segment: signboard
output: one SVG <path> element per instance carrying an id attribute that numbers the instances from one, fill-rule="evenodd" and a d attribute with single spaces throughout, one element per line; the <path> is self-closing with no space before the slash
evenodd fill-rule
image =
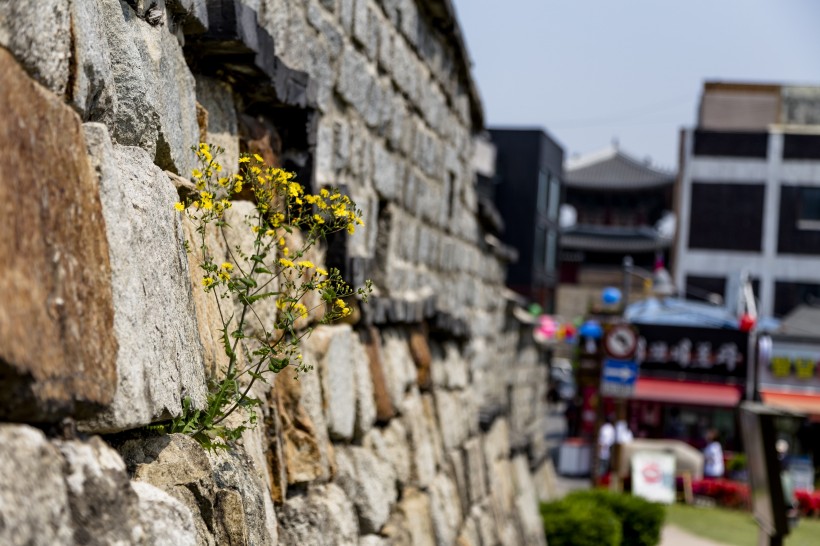
<path id="1" fill-rule="evenodd" d="M 774 418 L 779 414 L 757 403 L 745 402 L 741 404 L 740 419 L 744 450 L 746 454 L 749 467 L 749 480 L 753 514 L 759 526 L 770 536 L 781 536 L 787 534 L 789 530 L 781 478 L 781 469 L 775 448 L 776 438 Z"/>
<path id="2" fill-rule="evenodd" d="M 820 394 L 820 341 L 802 341 L 772 336 L 770 344 L 767 351 L 761 351 L 761 356 L 759 364 L 759 388 L 787 387 L 791 390 L 808 394 Z"/>
<path id="3" fill-rule="evenodd" d="M 637 325 L 639 335 L 635 358 L 641 368 L 641 375 L 649 377 L 662 377 L 728 384 L 745 384 L 748 366 L 748 333 L 736 330 L 683 326 L 649 325 Z"/>
<path id="4" fill-rule="evenodd" d="M 653 502 L 672 504 L 676 501 L 675 467 L 675 458 L 674 454 L 645 451 L 640 451 L 633 454 L 631 458 L 631 473 L 632 493 Z"/>
<path id="5" fill-rule="evenodd" d="M 634 361 L 626 361 L 610 359 L 606 359 L 603 364 L 600 387 L 600 391 L 603 396 L 626 398 L 630 397 L 634 392 L 638 374 L 638 364 Z"/>

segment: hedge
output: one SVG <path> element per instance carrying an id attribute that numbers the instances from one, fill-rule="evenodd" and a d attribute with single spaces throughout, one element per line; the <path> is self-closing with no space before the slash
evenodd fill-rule
<path id="1" fill-rule="evenodd" d="M 561 501 L 542 505 L 541 512 L 548 543 L 552 546 L 559 545 L 630 546 L 654 546 L 660 543 L 661 531 L 665 517 L 665 509 L 663 505 L 656 504 L 628 494 L 614 493 L 604 490 L 574 492 Z"/>

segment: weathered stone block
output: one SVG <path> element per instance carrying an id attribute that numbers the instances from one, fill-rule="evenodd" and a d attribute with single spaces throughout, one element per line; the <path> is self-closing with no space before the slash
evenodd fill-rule
<path id="1" fill-rule="evenodd" d="M 146 150 L 156 164 L 175 173 L 187 176 L 195 164 L 195 156 L 189 148 L 197 143 L 199 132 L 196 115 L 196 99 L 194 79 L 186 63 L 180 44 L 164 25 L 154 27 L 140 18 L 130 5 L 119 0 L 98 0 L 103 21 L 102 29 L 107 40 L 116 97 L 116 110 L 112 127 L 112 138 L 120 144 L 138 146 Z"/>
<path id="2" fill-rule="evenodd" d="M 145 543 L 157 546 L 197 546 L 197 537 L 193 517 L 189 508 L 178 500 L 162 490 L 145 482 L 132 482 L 131 486 L 137 495 L 140 521 L 144 535 Z"/>
<path id="3" fill-rule="evenodd" d="M 263 487 L 251 460 L 241 448 L 225 451 L 206 452 L 196 441 L 185 435 L 174 435 L 125 441 L 118 448 L 135 480 L 150 483 L 174 497 L 189 509 L 193 515 L 198 544 L 222 544 L 247 543 L 265 545 L 274 544 L 267 523 L 268 514 L 263 495 Z"/>
<path id="4" fill-rule="evenodd" d="M 100 175 L 100 194 L 109 244 L 115 314 L 113 322 L 119 349 L 117 356 L 117 389 L 113 403 L 105 412 L 81 424 L 82 429 L 96 431 L 116 431 L 142 425 L 181 413 L 183 398 L 190 398 L 194 407 L 204 407 L 206 390 L 203 359 L 192 296 L 180 217 L 172 205 L 178 198 L 170 179 L 152 161 L 144 150 L 134 147 L 112 146 L 105 128 L 98 124 L 86 124 L 84 128 L 92 161 Z"/>
<path id="5" fill-rule="evenodd" d="M 280 521 L 280 544 L 284 546 L 301 546 L 305 545 L 324 546 L 358 546 L 359 532 L 356 513 L 353 504 L 338 485 L 331 483 L 326 485 L 309 488 L 308 492 L 288 499 L 279 513 Z"/>
<path id="6" fill-rule="evenodd" d="M 476 437 L 468 440 L 464 443 L 463 450 L 464 458 L 466 465 L 467 487 L 469 494 L 469 500 L 471 504 L 476 504 L 482 501 L 487 493 L 487 484 L 486 480 L 487 472 L 480 438 Z"/>
<path id="7" fill-rule="evenodd" d="M 281 436 L 285 467 L 289 485 L 330 478 L 330 465 L 329 456 L 330 446 L 326 425 L 322 411 L 321 389 L 316 371 L 310 372 L 297 379 L 288 370 L 276 376 L 274 389 L 281 426 Z M 310 353 L 306 353 L 306 358 L 311 359 Z M 309 359 L 308 364 L 314 363 Z"/>
<path id="8" fill-rule="evenodd" d="M 373 427 L 377 417 L 377 410 L 375 401 L 374 386 L 370 371 L 370 360 L 366 350 L 359 337 L 354 335 L 353 346 L 353 352 L 350 356 L 354 367 L 356 390 L 356 414 L 355 433 L 357 437 L 362 437 Z"/>
<path id="9" fill-rule="evenodd" d="M 391 543 L 403 546 L 433 546 L 437 544 L 434 527 L 431 516 L 431 508 L 429 496 L 415 488 L 405 488 L 402 493 L 402 499 L 393 514 L 389 523 L 385 526 L 383 533 Z"/>
<path id="10" fill-rule="evenodd" d="M 362 445 L 373 452 L 381 459 L 388 462 L 399 485 L 408 485 L 411 477 L 411 460 L 408 456 L 410 449 L 408 442 L 407 430 L 401 418 L 396 418 L 391 420 L 388 426 L 382 429 L 374 428 L 363 438 Z"/>
<path id="11" fill-rule="evenodd" d="M 305 350 L 313 354 L 313 358 L 317 361 L 321 379 L 328 430 L 331 438 L 351 440 L 353 436 L 356 417 L 356 395 L 355 364 L 352 359 L 354 354 L 361 355 L 353 350 L 354 337 L 350 325 L 318 326 L 304 343 Z"/>
<path id="12" fill-rule="evenodd" d="M 407 337 L 404 331 L 397 329 L 383 329 L 382 334 L 382 352 L 385 377 L 387 381 L 391 400 L 395 407 L 400 407 L 407 389 L 416 382 L 416 371 L 409 348 Z"/>
<path id="13" fill-rule="evenodd" d="M 71 15 L 70 20 L 73 51 L 73 58 L 69 68 L 73 71 L 68 81 L 72 84 L 68 91 L 71 103 L 77 110 L 83 119 L 103 122 L 112 126 L 117 108 L 117 100 L 108 45 L 103 29 L 104 21 L 98 1 L 93 0 L 70 2 Z"/>
<path id="14" fill-rule="evenodd" d="M 364 533 L 377 533 L 387 521 L 392 507 L 397 497 L 394 475 L 389 463 L 378 458 L 369 450 L 361 447 L 351 446 L 338 448 L 336 453 L 337 473 L 336 481 L 352 501 L 358 514 L 360 531 Z"/>
<path id="15" fill-rule="evenodd" d="M 116 384 L 116 361 L 117 343 L 112 330 L 113 312 L 109 251 L 97 181 L 87 157 L 80 121 L 75 113 L 50 92 L 32 81 L 7 51 L 0 49 L 0 103 L 8 105 L 0 129 L 0 143 L 5 151 L 0 159 L 0 168 L 9 175 L 0 180 L 0 210 L 8 227 L 0 245 L 0 335 L 0 418 L 27 421 L 58 421 L 66 415 L 86 417 L 111 402 Z"/>
<path id="16" fill-rule="evenodd" d="M 208 111 L 207 142 L 225 149 L 223 153 L 218 160 L 228 172 L 234 172 L 238 169 L 239 149 L 238 124 L 232 88 L 225 83 L 216 79 L 203 76 L 196 76 L 196 93 L 197 101 Z"/>
<path id="17" fill-rule="evenodd" d="M 53 545 L 75 545 L 68 501 L 68 489 L 63 476 L 63 460 L 59 452 L 46 438 L 40 430 L 26 426 L 2 424 L 0 428 L 0 503 L 3 523 L 0 527 L 0 543 L 12 545 L 32 544 Z"/>
<path id="18" fill-rule="evenodd" d="M 69 0 L 12 0 L 0 3 L 0 45 L 8 49 L 22 65 L 28 73 L 49 89 L 63 97 L 69 78 L 69 60 L 71 56 L 71 40 Z"/>
<path id="19" fill-rule="evenodd" d="M 131 486 L 124 462 L 116 452 L 98 437 L 93 437 L 88 441 L 59 441 L 55 442 L 66 462 L 66 480 L 71 516 L 75 526 L 74 539 L 78 544 L 101 545 L 124 543 L 137 543 L 143 531 L 134 524 L 140 520 L 138 498 Z"/>
<path id="20" fill-rule="evenodd" d="M 409 433 L 408 438 L 409 442 L 412 447 L 411 460 L 411 482 L 420 487 L 426 487 L 431 483 L 436 471 L 436 454 L 433 436 L 435 429 L 435 423 L 431 423 L 428 419 L 420 395 L 414 390 L 407 395 L 402 406 L 402 413 L 405 417 L 405 421 Z"/>
<path id="21" fill-rule="evenodd" d="M 529 466 L 526 455 L 518 455 L 512 461 L 512 471 L 514 487 L 516 493 L 515 502 L 515 509 L 520 525 L 520 530 L 526 544 L 546 546 L 543 524 L 538 509 L 538 500 L 533 482 L 533 478 L 529 470 Z"/>
<path id="22" fill-rule="evenodd" d="M 443 473 L 439 473 L 433 482 L 430 492 L 431 515 L 437 544 L 441 546 L 449 545 L 454 543 L 462 521 L 461 503 L 457 489 L 450 477 Z"/>

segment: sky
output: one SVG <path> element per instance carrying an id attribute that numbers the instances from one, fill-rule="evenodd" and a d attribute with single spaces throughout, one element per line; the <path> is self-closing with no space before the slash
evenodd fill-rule
<path id="1" fill-rule="evenodd" d="M 650 158 L 654 167 L 676 170 L 679 128 L 694 126 L 703 82 L 716 80 L 820 85 L 820 0 L 453 0 L 473 66 L 473 74 L 483 103 L 487 127 L 542 127 L 563 146 L 567 157 L 597 151 L 616 141 L 622 150 L 640 159 Z"/>

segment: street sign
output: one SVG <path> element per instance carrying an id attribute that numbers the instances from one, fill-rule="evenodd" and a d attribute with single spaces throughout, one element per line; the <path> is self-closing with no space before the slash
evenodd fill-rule
<path id="1" fill-rule="evenodd" d="M 638 342 L 638 337 L 637 333 L 633 327 L 627 324 L 615 324 L 607 331 L 604 341 L 604 347 L 607 354 L 616 359 L 626 360 L 634 357 Z"/>
<path id="2" fill-rule="evenodd" d="M 675 484 L 675 456 L 671 454 L 645 451 L 633 453 L 631 461 L 632 493 L 653 502 L 668 504 L 674 504 L 676 495 Z"/>
<path id="3" fill-rule="evenodd" d="M 603 396 L 626 398 L 630 397 L 634 392 L 638 374 L 638 364 L 634 361 L 628 361 L 609 359 L 605 359 L 603 365 L 602 374 L 601 378 L 600 391 Z"/>

